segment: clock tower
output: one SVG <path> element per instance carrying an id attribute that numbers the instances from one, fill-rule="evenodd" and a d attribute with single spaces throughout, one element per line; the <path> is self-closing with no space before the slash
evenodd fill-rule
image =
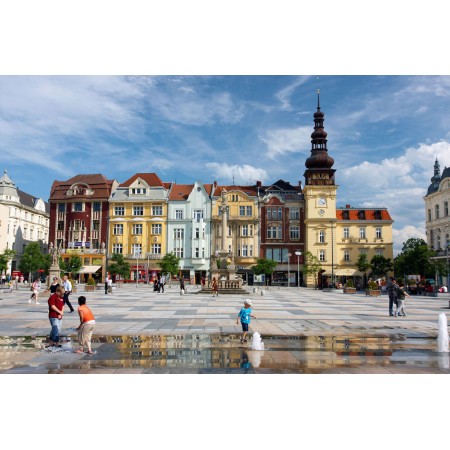
<path id="1" fill-rule="evenodd" d="M 319 274 L 317 279 L 319 287 L 331 287 L 337 262 L 335 229 L 336 225 L 336 195 L 338 187 L 335 183 L 335 169 L 331 169 L 335 160 L 328 155 L 327 142 L 327 134 L 324 129 L 324 115 L 320 107 L 320 94 L 318 90 L 318 97 L 317 110 L 314 114 L 314 130 L 311 136 L 311 155 L 305 162 L 306 170 L 304 174 L 305 178 L 305 186 L 303 190 L 305 202 L 305 229 L 306 233 L 305 240 L 306 248 L 318 259 L 323 271 Z M 314 276 L 310 274 L 307 278 L 307 286 L 314 286 Z"/>

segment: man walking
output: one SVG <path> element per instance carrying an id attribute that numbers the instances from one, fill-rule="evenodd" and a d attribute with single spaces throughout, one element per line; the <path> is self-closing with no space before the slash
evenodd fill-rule
<path id="1" fill-rule="evenodd" d="M 70 310 L 69 312 L 72 313 L 74 310 L 69 300 L 69 296 L 72 292 L 72 284 L 69 280 L 67 275 L 66 274 L 63 278 L 64 295 L 63 299 L 65 305 L 66 303 Z"/>
<path id="2" fill-rule="evenodd" d="M 397 298 L 396 279 L 390 276 L 390 280 L 388 284 L 387 288 L 389 299 L 389 314 L 390 316 L 394 316 L 394 311 L 393 308 L 395 303 L 396 307 L 398 305 Z"/>

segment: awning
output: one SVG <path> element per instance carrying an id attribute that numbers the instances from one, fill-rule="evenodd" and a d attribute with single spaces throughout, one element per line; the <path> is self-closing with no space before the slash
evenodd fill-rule
<path id="1" fill-rule="evenodd" d="M 334 274 L 338 276 L 363 276 L 361 275 L 363 274 L 356 269 L 346 268 L 342 268 L 334 271 Z"/>
<path id="2" fill-rule="evenodd" d="M 91 274 L 92 274 L 98 271 L 103 266 L 97 265 L 92 265 L 88 266 L 82 266 L 82 267 L 78 273 L 81 274 L 86 274 L 84 273 Z"/>

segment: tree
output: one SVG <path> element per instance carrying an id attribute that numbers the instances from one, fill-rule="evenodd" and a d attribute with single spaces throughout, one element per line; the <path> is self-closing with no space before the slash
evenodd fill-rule
<path id="1" fill-rule="evenodd" d="M 376 255 L 371 259 L 370 264 L 370 266 L 374 274 L 379 276 L 380 277 L 386 275 L 388 271 L 389 272 L 393 270 L 393 264 L 390 258 L 386 258 L 382 255 Z"/>
<path id="2" fill-rule="evenodd" d="M 72 274 L 77 274 L 80 270 L 82 266 L 82 261 L 81 257 L 74 255 L 73 255 L 66 261 L 62 261 L 64 260 L 60 259 L 60 269 L 64 272 Z"/>
<path id="3" fill-rule="evenodd" d="M 179 264 L 180 258 L 176 257 L 174 253 L 167 253 L 158 264 L 161 268 L 162 272 L 167 274 L 168 272 L 171 276 L 171 277 L 175 276 L 179 273 L 180 267 L 179 269 Z"/>
<path id="4" fill-rule="evenodd" d="M 131 269 L 130 264 L 126 262 L 122 254 L 113 254 L 110 259 L 111 263 L 109 265 L 107 269 L 111 274 L 118 275 L 123 279 L 129 278 Z"/>
<path id="5" fill-rule="evenodd" d="M 264 274 L 266 279 L 266 287 L 268 284 L 268 277 L 272 275 L 274 270 L 277 265 L 277 262 L 270 259 L 264 258 L 257 258 L 257 263 L 253 267 L 253 272 L 257 275 L 259 275 Z"/>
<path id="6" fill-rule="evenodd" d="M 394 267 L 396 275 L 420 275 L 427 278 L 434 278 L 435 274 L 435 268 L 430 262 L 435 253 L 429 248 L 424 240 L 419 238 L 409 238 L 403 245 L 402 251 L 394 260 Z"/>
<path id="7" fill-rule="evenodd" d="M 29 283 L 31 280 L 31 274 L 36 272 L 45 268 L 47 263 L 47 259 L 41 250 L 39 242 L 31 242 L 26 245 L 23 254 L 20 261 L 19 268 L 23 273 L 29 273 Z"/>
<path id="8" fill-rule="evenodd" d="M 8 249 L 7 249 L 1 254 L 0 255 L 0 275 L 3 271 L 7 272 L 6 271 L 8 267 L 8 264 L 16 254 L 14 250 Z"/>
<path id="9" fill-rule="evenodd" d="M 365 288 L 367 283 L 367 272 L 370 268 L 371 266 L 368 260 L 367 261 L 367 256 L 365 253 L 361 253 L 358 257 L 358 259 L 356 265 L 359 271 L 364 274 L 363 283 L 363 288 Z"/>
<path id="10" fill-rule="evenodd" d="M 306 251 L 304 254 L 304 273 L 307 275 L 313 275 L 315 283 L 314 288 L 317 289 L 317 279 L 319 271 L 322 269 L 320 262 L 317 257 L 313 255 L 310 251 Z"/>

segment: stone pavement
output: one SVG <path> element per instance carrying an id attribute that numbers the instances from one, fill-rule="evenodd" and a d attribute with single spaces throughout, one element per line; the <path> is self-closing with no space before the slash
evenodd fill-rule
<path id="1" fill-rule="evenodd" d="M 249 289 L 249 294 L 213 297 L 195 292 L 196 288 L 189 286 L 187 295 L 180 296 L 178 286 L 167 287 L 163 295 L 146 286 L 128 285 L 114 290 L 113 295 L 105 295 L 103 290 L 85 293 L 82 286 L 70 299 L 76 308 L 78 295 L 85 295 L 97 321 L 93 342 L 94 356 L 74 354 L 68 348 L 55 352 L 44 349 L 50 328 L 47 313 L 47 296 L 41 295 L 39 305 L 28 303 L 29 291 L 21 290 L 0 294 L 0 373 L 450 373 L 449 355 L 435 352 L 438 332 L 438 317 L 441 312 L 449 313 L 449 293 L 436 297 L 414 297 L 406 302 L 407 317 L 388 317 L 388 296 L 368 297 L 363 294 L 344 295 L 340 292 L 325 292 L 302 288 Z M 251 324 L 251 331 L 260 333 L 265 343 L 265 351 L 253 351 L 249 343 L 240 345 L 241 326 L 236 324 L 236 316 L 246 297 L 252 299 L 254 319 Z M 63 319 L 62 335 L 76 340 L 76 328 L 79 323 L 78 315 L 67 311 Z"/>

